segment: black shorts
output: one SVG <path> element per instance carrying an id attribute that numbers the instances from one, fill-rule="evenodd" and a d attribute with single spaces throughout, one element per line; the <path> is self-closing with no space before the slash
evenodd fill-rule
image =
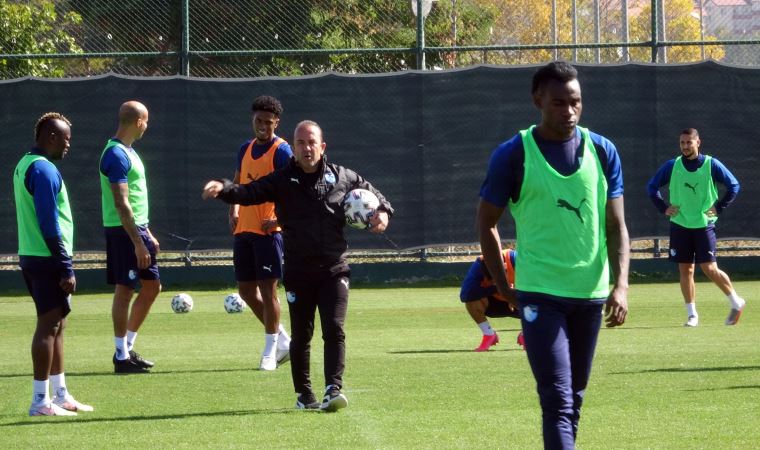
<path id="1" fill-rule="evenodd" d="M 139 280 L 160 280 L 156 257 L 156 247 L 147 232 L 147 227 L 138 226 L 138 232 L 151 257 L 151 265 L 145 269 L 138 269 L 134 245 L 123 227 L 105 227 L 107 259 L 107 283 L 113 285 L 118 284 L 127 286 L 134 289 L 137 285 Z"/>
<path id="2" fill-rule="evenodd" d="M 699 264 L 703 263 L 716 261 L 716 240 L 715 227 L 711 225 L 705 228 L 693 229 L 686 228 L 671 222 L 670 230 L 669 257 L 670 261 L 678 263 L 695 263 Z"/>
<path id="3" fill-rule="evenodd" d="M 492 317 L 496 318 L 503 317 L 510 317 L 519 318 L 519 313 L 517 309 L 510 309 L 508 302 L 497 299 L 492 296 L 487 297 L 488 305 L 485 311 L 485 315 L 488 317 Z"/>
<path id="4" fill-rule="evenodd" d="M 236 281 L 251 281 L 282 278 L 283 242 L 281 233 L 277 232 L 270 235 L 262 235 L 250 232 L 244 232 L 234 235 L 233 260 Z"/>
<path id="5" fill-rule="evenodd" d="M 36 309 L 37 315 L 40 316 L 56 308 L 62 308 L 62 317 L 66 317 L 71 312 L 71 295 L 62 290 L 59 283 L 61 279 L 60 272 L 52 258 L 45 257 L 23 256 L 20 259 L 20 264 L 26 285 L 34 301 Z"/>

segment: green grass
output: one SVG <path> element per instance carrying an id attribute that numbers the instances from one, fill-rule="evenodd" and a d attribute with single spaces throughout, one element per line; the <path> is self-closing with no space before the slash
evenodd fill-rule
<path id="1" fill-rule="evenodd" d="M 0 297 L 0 433 L 3 448 L 252 448 L 541 448 L 540 413 L 534 382 L 524 354 L 514 343 L 519 323 L 512 319 L 492 319 L 503 340 L 491 353 L 472 353 L 481 336 L 459 302 L 457 288 L 352 289 L 347 325 L 347 366 L 344 391 L 350 400 L 349 407 L 335 414 L 295 411 L 289 365 L 270 373 L 255 371 L 263 344 L 263 329 L 251 314 L 227 315 L 222 306 L 225 291 L 189 292 L 195 298 L 195 310 L 185 315 L 172 314 L 169 306 L 170 292 L 162 294 L 138 337 L 137 349 L 157 364 L 151 375 L 113 376 L 109 294 L 75 296 L 66 336 L 67 385 L 76 397 L 95 406 L 95 412 L 70 418 L 27 418 L 31 394 L 31 364 L 29 346 L 34 324 L 34 310 L 29 297 Z M 623 328 L 602 330 L 582 417 L 578 445 L 584 449 L 637 448 L 757 448 L 760 438 L 760 349 L 760 316 L 754 309 L 760 282 L 737 282 L 735 287 L 751 301 L 738 327 L 723 326 L 728 303 L 712 284 L 698 283 L 700 327 L 684 329 L 685 312 L 677 284 L 639 284 L 631 287 L 629 321 Z M 313 385 L 323 385 L 321 337 L 316 329 L 312 359 Z"/>

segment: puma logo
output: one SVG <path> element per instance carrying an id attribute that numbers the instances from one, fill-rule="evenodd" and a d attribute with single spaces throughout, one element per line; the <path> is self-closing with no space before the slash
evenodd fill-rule
<path id="1" fill-rule="evenodd" d="M 267 271 L 271 273 L 272 273 L 272 265 L 266 266 L 262 265 L 262 268 Z"/>
<path id="2" fill-rule="evenodd" d="M 340 281 L 348 290 L 349 287 L 349 281 L 345 278 L 341 278 Z"/>
<path id="3" fill-rule="evenodd" d="M 247 180 L 251 181 L 255 181 L 255 178 L 249 173 L 246 174 Z"/>
<path id="4" fill-rule="evenodd" d="M 558 199 L 556 206 L 567 209 L 574 212 L 582 223 L 584 223 L 583 219 L 580 212 L 580 209 L 583 203 L 587 201 L 584 197 L 581 201 L 577 207 L 572 206 L 567 200 L 562 199 Z"/>
<path id="5" fill-rule="evenodd" d="M 294 183 L 300 184 L 298 179 L 297 178 L 291 177 L 290 180 L 292 182 L 296 182 Z"/>
<path id="6" fill-rule="evenodd" d="M 686 182 L 684 182 L 684 186 L 691 189 L 695 195 L 696 193 L 696 189 L 695 189 L 698 184 L 699 183 L 695 183 L 693 186 Z"/>

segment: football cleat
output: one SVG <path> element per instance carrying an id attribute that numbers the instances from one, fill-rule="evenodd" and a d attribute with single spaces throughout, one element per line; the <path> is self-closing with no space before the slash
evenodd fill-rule
<path id="1" fill-rule="evenodd" d="M 494 333 L 493 335 L 483 335 L 481 343 L 474 351 L 477 352 L 483 352 L 488 351 L 490 347 L 496 345 L 499 341 L 498 334 Z"/>
<path id="2" fill-rule="evenodd" d="M 309 392 L 305 394 L 299 394 L 295 406 L 296 409 L 313 409 L 311 410 L 319 409 L 321 404 L 316 399 L 312 392 Z"/>
<path id="3" fill-rule="evenodd" d="M 55 396 L 53 400 L 53 404 L 58 406 L 64 410 L 77 412 L 78 411 L 90 412 L 95 410 L 92 406 L 80 403 L 74 397 L 68 394 L 62 397 Z"/>
<path id="4" fill-rule="evenodd" d="M 525 339 L 523 334 L 522 331 L 518 334 L 516 341 L 518 345 L 522 347 L 523 350 L 525 350 Z"/>
<path id="5" fill-rule="evenodd" d="M 744 308 L 747 302 L 742 301 L 741 306 L 737 309 L 733 308 L 731 309 L 727 318 L 725 321 L 725 325 L 736 325 L 740 318 Z"/>
<path id="6" fill-rule="evenodd" d="M 277 361 L 275 356 L 268 356 L 264 355 L 261 359 L 259 367 L 259 370 L 268 371 L 274 371 L 277 367 Z"/>
<path id="7" fill-rule="evenodd" d="M 118 374 L 146 373 L 150 373 L 149 369 L 140 365 L 135 361 L 131 359 L 121 360 L 116 359 L 116 357 L 114 354 L 113 360 L 114 368 L 114 372 Z"/>
<path id="8" fill-rule="evenodd" d="M 278 348 L 277 347 L 276 354 L 276 363 L 278 367 L 283 364 L 289 361 L 290 359 L 290 355 L 289 348 L 282 349 Z"/>
<path id="9" fill-rule="evenodd" d="M 349 404 L 346 396 L 342 394 L 339 387 L 335 385 L 327 385 L 322 402 L 319 408 L 326 412 L 334 412 L 340 409 L 344 408 Z"/>
<path id="10" fill-rule="evenodd" d="M 67 410 L 62 408 L 54 403 L 38 405 L 31 405 L 29 411 L 29 417 L 40 416 L 75 416 L 78 414 L 76 412 Z"/>
<path id="11" fill-rule="evenodd" d="M 694 315 L 693 316 L 689 316 L 685 324 L 683 325 L 686 327 L 697 327 L 698 325 L 698 316 Z"/>
<path id="12" fill-rule="evenodd" d="M 131 359 L 141 366 L 148 369 L 152 368 L 154 366 L 154 362 L 145 359 L 138 353 L 133 350 L 129 350 L 130 359 Z"/>

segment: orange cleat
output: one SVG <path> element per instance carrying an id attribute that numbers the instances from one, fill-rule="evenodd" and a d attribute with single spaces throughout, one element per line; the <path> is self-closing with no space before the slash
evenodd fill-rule
<path id="1" fill-rule="evenodd" d="M 477 352 L 483 352 L 488 351 L 490 347 L 496 345 L 499 341 L 498 334 L 494 333 L 493 335 L 483 335 L 481 343 L 474 351 Z"/>

